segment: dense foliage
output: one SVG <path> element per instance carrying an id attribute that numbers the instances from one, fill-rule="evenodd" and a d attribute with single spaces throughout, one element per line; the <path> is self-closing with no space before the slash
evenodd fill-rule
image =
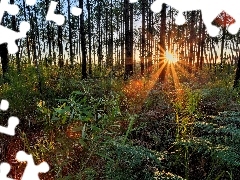
<path id="1" fill-rule="evenodd" d="M 165 84 L 154 82 L 152 77 L 146 77 L 140 80 L 137 75 L 126 81 L 103 74 L 108 78 L 95 78 L 84 80 L 77 80 L 82 75 L 76 66 L 74 70 L 51 68 L 45 68 L 41 66 L 43 86 L 43 93 L 39 92 L 36 82 L 36 72 L 32 66 L 26 67 L 23 73 L 17 74 L 12 65 L 8 75 L 10 80 L 8 84 L 1 84 L 1 97 L 10 101 L 10 110 L 6 112 L 1 112 L 1 119 L 6 122 L 7 117 L 16 113 L 21 120 L 20 126 L 17 130 L 17 136 L 13 138 L 2 136 L 6 151 L 2 159 L 9 162 L 13 166 L 11 175 L 16 177 L 21 175 L 24 165 L 17 162 L 11 154 L 21 149 L 33 154 L 36 162 L 47 161 L 52 169 L 46 174 L 41 174 L 42 179 L 188 179 L 237 179 L 240 165 L 239 142 L 238 138 L 240 117 L 239 111 L 240 103 L 238 89 L 232 89 L 233 77 L 222 73 L 216 76 L 213 72 L 199 71 L 197 75 L 179 75 L 180 85 L 178 89 L 175 88 L 173 78 L 169 75 Z"/>

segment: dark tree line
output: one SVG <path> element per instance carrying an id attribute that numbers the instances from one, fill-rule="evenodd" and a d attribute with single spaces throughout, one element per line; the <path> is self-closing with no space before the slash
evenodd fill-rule
<path id="1" fill-rule="evenodd" d="M 12 30 L 17 30 L 20 21 L 24 20 L 31 22 L 31 29 L 28 33 L 28 37 L 15 42 L 19 45 L 19 52 L 15 55 L 11 56 L 11 60 L 13 59 L 19 73 L 21 72 L 21 67 L 30 63 L 36 66 L 45 65 L 47 68 L 53 65 L 62 68 L 70 63 L 71 68 L 76 64 L 81 65 L 82 79 L 92 77 L 95 70 L 99 71 L 106 70 L 110 72 L 119 72 L 127 79 L 136 72 L 142 75 L 150 74 L 157 69 L 162 69 L 159 75 L 159 80 L 164 82 L 167 66 L 165 59 L 166 52 L 173 54 L 178 58 L 181 65 L 185 67 L 190 74 L 202 69 L 206 65 L 211 69 L 217 70 L 218 61 L 220 60 L 220 67 L 227 63 L 232 65 L 236 65 L 239 58 L 239 49 L 237 36 L 231 36 L 227 31 L 227 27 L 234 21 L 225 13 L 220 13 L 214 22 L 221 29 L 221 33 L 218 37 L 212 38 L 207 34 L 205 26 L 202 20 L 202 16 L 200 11 L 185 12 L 184 14 L 187 20 L 186 24 L 179 27 L 175 25 L 175 18 L 178 12 L 166 4 L 162 4 L 162 9 L 160 13 L 156 14 L 150 10 L 150 6 L 153 0 L 140 0 L 136 3 L 129 3 L 129 0 L 100 0 L 96 1 L 92 0 L 79 0 L 78 2 L 58 0 L 56 12 L 65 15 L 66 21 L 63 26 L 57 26 L 54 22 L 46 21 L 45 19 L 50 1 L 48 0 L 37 3 L 35 6 L 26 6 L 25 1 L 21 0 L 17 1 L 11 0 L 11 4 L 18 4 L 22 12 L 16 17 L 5 14 L 2 22 L 6 26 L 11 26 Z M 3 74 L 6 74 L 8 67 L 8 58 L 6 44 L 0 46 L 1 58 Z M 71 14 L 71 6 L 77 6 L 83 9 L 82 14 L 77 18 Z M 226 50 L 230 50 L 231 53 L 227 55 Z M 217 48 L 221 48 L 219 53 Z"/>

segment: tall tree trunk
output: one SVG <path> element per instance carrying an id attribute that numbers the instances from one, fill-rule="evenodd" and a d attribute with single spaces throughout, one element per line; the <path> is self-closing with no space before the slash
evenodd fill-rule
<path id="1" fill-rule="evenodd" d="M 239 86 L 240 74 L 240 59 L 239 57 L 236 71 L 235 78 L 233 88 L 237 88 Z"/>
<path id="2" fill-rule="evenodd" d="M 20 65 L 19 50 L 18 50 L 16 54 L 16 61 L 18 73 L 20 73 L 21 69 Z M 15 16 L 12 16 L 12 30 L 17 31 L 18 31 L 16 24 L 16 20 Z M 10 4 L 14 4 L 14 0 L 10 0 Z M 18 46 L 18 40 L 15 41 Z"/>
<path id="3" fill-rule="evenodd" d="M 113 4 L 112 0 L 111 0 L 110 15 L 110 33 L 108 46 L 108 50 L 109 64 L 112 69 L 113 67 L 113 23 L 112 25 L 113 21 L 113 11 L 112 6 L 113 8 Z"/>
<path id="4" fill-rule="evenodd" d="M 47 25 L 47 34 L 48 44 L 48 48 L 49 56 L 48 57 L 50 65 L 52 62 L 52 48 L 51 43 L 52 39 L 51 41 L 51 34 L 50 23 L 48 20 Z M 46 0 L 45 3 L 45 8 L 46 6 L 45 12 L 47 13 L 48 12 L 49 0 Z"/>
<path id="5" fill-rule="evenodd" d="M 164 61 L 165 57 L 165 53 L 166 47 L 165 47 L 166 31 L 166 11 L 167 7 L 165 3 L 162 6 L 161 15 L 161 19 L 160 36 L 160 44 L 159 42 L 160 48 L 160 68 L 162 68 L 162 70 L 159 75 L 159 81 L 163 83 L 165 79 L 167 67 L 167 65 L 165 65 Z"/>
<path id="6" fill-rule="evenodd" d="M 70 0 L 67 0 L 68 8 L 68 23 L 69 29 L 68 27 L 69 33 L 69 49 L 70 61 L 72 68 L 73 66 L 73 57 L 74 59 L 73 54 L 73 47 L 72 32 L 72 25 L 71 21 L 70 8 Z M 80 20 L 81 18 L 81 17 L 83 13 L 83 11 L 81 15 L 80 16 Z M 81 0 L 79 2 L 80 5 Z M 81 29 L 81 24 L 80 27 Z M 80 7 L 81 9 L 81 6 Z"/>
<path id="7" fill-rule="evenodd" d="M 32 14 L 32 16 L 34 19 L 33 24 L 34 24 L 33 28 L 35 25 L 33 36 L 33 42 L 34 40 L 33 47 L 34 52 L 33 54 L 34 56 L 33 57 L 35 62 L 37 74 L 38 80 L 38 89 L 41 95 L 42 93 L 43 82 L 42 80 L 39 64 L 39 57 L 37 57 L 37 49 L 36 44 L 37 38 L 39 38 L 38 26 L 37 17 L 37 13 L 36 6 L 34 6 L 34 18 Z M 40 44 L 39 45 L 40 47 Z"/>
<path id="8" fill-rule="evenodd" d="M 221 41 L 221 52 L 220 59 L 221 57 L 221 62 L 220 67 L 221 65 L 220 69 L 221 67 L 220 71 L 222 71 L 223 65 L 223 58 L 224 60 L 223 55 L 224 46 L 226 34 L 226 26 L 227 22 L 226 24 L 227 19 L 226 16 L 226 12 L 224 12 L 224 22 L 222 30 L 223 30 Z"/>
<path id="9" fill-rule="evenodd" d="M 148 73 L 151 74 L 152 70 L 152 51 L 153 53 L 152 45 L 153 33 L 152 28 L 153 28 L 152 24 L 153 18 L 153 13 L 150 9 L 149 7 L 148 15 L 149 19 L 148 17 Z M 150 0 L 150 2 L 151 4 L 151 0 Z"/>
<path id="10" fill-rule="evenodd" d="M 190 32 L 190 50 L 189 54 L 190 52 L 189 57 L 189 65 L 188 69 L 189 73 L 193 73 L 192 72 L 193 59 L 195 55 L 194 56 L 193 49 L 194 35 L 195 31 L 194 33 L 194 28 L 196 16 L 196 12 L 194 11 L 192 11 L 191 13 L 191 17 Z"/>
<path id="11" fill-rule="evenodd" d="M 9 65 L 9 60 L 8 53 L 7 44 L 5 43 L 6 44 L 1 44 L 0 47 L 0 54 L 2 67 L 3 77 L 4 83 L 7 83 L 8 81 L 6 75 L 8 73 Z"/>
<path id="12" fill-rule="evenodd" d="M 64 64 L 63 59 L 63 45 L 62 40 L 63 42 L 62 35 L 62 26 L 58 26 L 58 44 L 59 54 L 58 63 L 60 68 L 62 68 Z M 59 0 L 57 12 L 58 12 L 59 15 L 61 11 L 61 1 Z"/>
<path id="13" fill-rule="evenodd" d="M 89 47 L 89 74 L 91 77 L 92 73 L 92 48 L 91 37 L 92 39 L 91 34 L 91 19 L 90 21 L 91 15 L 90 16 L 91 12 L 91 6 L 89 0 L 87 0 L 88 17 L 88 31 Z"/>
<path id="14" fill-rule="evenodd" d="M 121 34 L 120 39 L 121 43 L 120 41 L 121 47 L 121 56 L 120 54 L 121 58 L 121 65 L 124 66 L 124 12 L 122 11 L 121 18 L 120 22 L 121 21 L 120 35 Z M 123 0 L 121 0 L 121 9 L 123 9 L 124 4 L 123 6 Z"/>
<path id="15" fill-rule="evenodd" d="M 202 70 L 204 62 L 204 56 L 205 42 L 205 34 L 206 36 L 205 32 L 206 28 L 204 24 L 202 24 L 202 32 L 201 45 L 200 58 L 200 62 L 199 67 L 200 65 L 200 70 Z"/>
<path id="16" fill-rule="evenodd" d="M 146 27 L 145 26 L 145 12 L 146 0 L 142 0 L 142 30 L 141 45 L 141 74 L 143 77 L 144 73 L 144 69 L 145 53 L 145 46 L 146 48 L 145 43 L 146 43 L 145 36 Z"/>
<path id="17" fill-rule="evenodd" d="M 127 80 L 129 76 L 131 76 L 133 72 L 133 54 L 131 44 L 132 46 L 131 40 L 132 32 L 130 30 L 130 18 L 131 20 L 130 14 L 133 16 L 133 13 L 131 13 L 130 12 L 133 7 L 133 4 L 130 4 L 129 6 L 129 0 L 124 0 L 124 12 L 125 30 L 125 74 L 124 79 Z"/>
<path id="18" fill-rule="evenodd" d="M 134 47 L 133 40 L 133 5 L 131 2 L 130 7 L 130 29 L 129 33 L 130 43 L 129 41 L 130 47 L 130 54 L 131 52 L 130 59 L 129 72 L 131 76 L 133 73 L 133 63 L 134 65 L 133 56 L 133 47 L 134 49 L 133 45 Z"/>
<path id="19" fill-rule="evenodd" d="M 28 62 L 30 65 L 31 63 L 30 50 L 29 43 L 29 39 L 27 36 L 26 42 L 27 48 Z M 24 2 L 23 0 L 23 6 L 24 16 L 24 20 L 27 21 L 26 10 L 25 0 Z"/>
<path id="20" fill-rule="evenodd" d="M 101 70 L 102 62 L 102 38 L 101 23 L 101 15 L 102 11 L 101 13 L 102 1 L 100 0 L 98 2 L 98 6 L 97 4 L 98 8 L 97 17 L 97 21 L 98 37 L 98 48 L 97 52 L 98 58 L 98 64 L 99 70 Z"/>
<path id="21" fill-rule="evenodd" d="M 86 59 L 86 41 L 85 37 L 84 22 L 84 11 L 82 11 L 82 14 L 80 16 L 80 28 L 81 38 L 81 42 L 82 58 L 82 79 L 86 79 L 87 77 L 87 66 L 86 62 L 87 64 Z M 83 0 L 79 0 L 79 6 L 82 10 L 83 8 Z"/>

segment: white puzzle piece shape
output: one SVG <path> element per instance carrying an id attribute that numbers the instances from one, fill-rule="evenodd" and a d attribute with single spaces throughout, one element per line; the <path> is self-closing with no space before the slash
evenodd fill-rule
<path id="1" fill-rule="evenodd" d="M 177 25 L 181 25 L 185 23 L 185 19 L 183 15 L 183 12 L 187 11 L 200 10 L 202 11 L 202 18 L 208 32 L 210 36 L 214 37 L 218 35 L 220 31 L 218 27 L 212 25 L 213 20 L 223 11 L 224 11 L 234 18 L 236 22 L 233 24 L 229 26 L 228 30 L 231 34 L 235 34 L 239 31 L 240 25 L 240 10 L 239 12 L 240 1 L 238 0 L 212 0 L 208 1 L 198 0 L 155 0 L 151 5 L 151 10 L 156 13 L 160 12 L 162 8 L 162 4 L 164 3 L 174 8 L 179 11 L 178 15 L 176 18 L 176 23 Z M 131 3 L 138 1 L 136 0 L 130 0 Z"/>
<path id="2" fill-rule="evenodd" d="M 20 32 L 16 32 L 1 25 L 0 26 L 0 44 L 7 43 L 8 43 L 8 50 L 10 54 L 15 54 L 18 50 L 18 46 L 17 46 L 15 41 L 18 39 L 20 39 L 26 37 L 26 34 L 27 32 L 30 28 L 30 26 L 28 22 L 21 22 L 20 25 L 20 29 L 19 27 Z"/>
<path id="3" fill-rule="evenodd" d="M 59 14 L 55 14 L 54 12 L 56 9 L 57 3 L 59 2 L 51 1 L 47 14 L 46 19 L 48 21 L 53 21 L 59 26 L 63 25 L 65 20 L 65 17 L 63 15 Z"/>
<path id="4" fill-rule="evenodd" d="M 9 118 L 8 121 L 8 127 L 6 127 L 0 126 L 0 133 L 2 133 L 8 135 L 14 136 L 15 135 L 15 131 L 16 127 L 19 123 L 19 119 L 16 117 L 13 116 Z"/>
<path id="5" fill-rule="evenodd" d="M 81 15 L 82 11 L 82 9 L 77 7 L 72 7 L 71 9 L 71 13 L 75 16 L 77 16 Z"/>
<path id="6" fill-rule="evenodd" d="M 18 151 L 16 155 L 16 159 L 19 161 L 27 161 L 27 165 L 25 169 L 22 177 L 21 180 L 40 180 L 38 174 L 41 173 L 45 173 L 49 171 L 49 165 L 45 162 L 40 163 L 39 165 L 35 165 L 33 158 L 31 154 L 30 155 L 26 153 L 23 151 Z"/>
<path id="7" fill-rule="evenodd" d="M 10 168 L 11 168 L 9 164 L 4 162 L 0 164 L 0 180 L 14 180 L 14 179 L 7 177 L 8 173 L 10 172 Z"/>
<path id="8" fill-rule="evenodd" d="M 14 15 L 18 14 L 19 10 L 19 7 L 17 5 L 13 4 L 9 4 L 9 0 L 1 0 L 0 5 L 0 23 L 1 23 L 3 16 L 5 12 L 9 13 L 10 15 Z"/>
<path id="9" fill-rule="evenodd" d="M 9 108 L 9 102 L 8 101 L 3 99 L 4 100 L 1 100 L 0 106 L 0 110 L 5 111 Z"/>
<path id="10" fill-rule="evenodd" d="M 26 4 L 30 6 L 34 6 L 36 4 L 36 0 L 26 0 Z"/>

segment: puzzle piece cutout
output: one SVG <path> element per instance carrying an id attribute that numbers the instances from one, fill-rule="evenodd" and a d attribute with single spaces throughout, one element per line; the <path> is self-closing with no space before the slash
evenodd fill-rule
<path id="1" fill-rule="evenodd" d="M 48 166 L 47 162 L 42 162 L 38 165 L 35 165 L 33 158 L 31 154 L 28 154 L 23 151 L 18 151 L 16 155 L 16 159 L 19 161 L 27 161 L 27 165 L 25 169 L 22 177 L 21 180 L 40 180 L 38 174 L 39 173 L 45 173 L 49 171 L 49 164 Z"/>
<path id="2" fill-rule="evenodd" d="M 27 32 L 30 28 L 30 27 L 29 23 L 25 22 L 21 22 L 20 27 L 20 32 L 16 32 L 1 25 L 0 26 L 0 44 L 7 43 L 8 43 L 8 50 L 10 54 L 13 54 L 17 52 L 18 51 L 18 47 L 15 42 L 18 39 L 25 37 Z M 17 5 L 13 4 L 9 4 L 9 0 L 1 0 L 0 5 L 0 24 L 1 22 L 5 11 L 9 13 L 10 15 L 14 15 L 18 14 L 19 10 L 19 8 Z M 34 0 L 27 0 L 30 5 Z"/>
<path id="3" fill-rule="evenodd" d="M 186 11 L 201 10 L 202 12 L 202 18 L 208 32 L 210 36 L 214 37 L 218 35 L 220 31 L 218 27 L 212 25 L 212 22 L 223 10 L 235 19 L 235 23 L 229 26 L 228 31 L 233 35 L 237 33 L 240 27 L 240 10 L 239 12 L 240 1 L 238 0 L 212 0 L 205 2 L 207 1 L 197 0 L 155 0 L 151 5 L 151 10 L 156 13 L 160 12 L 162 8 L 162 4 L 164 3 L 171 6 L 179 11 L 178 15 L 176 19 L 176 23 L 177 25 L 181 25 L 185 23 L 185 19 L 182 12 Z M 135 2 L 138 0 L 130 0 L 130 2 Z"/>
<path id="4" fill-rule="evenodd" d="M 9 118 L 8 121 L 8 127 L 6 127 L 0 126 L 0 133 L 2 133 L 13 136 L 15 135 L 15 129 L 16 127 L 19 123 L 19 119 L 16 117 L 13 116 Z"/>
<path id="5" fill-rule="evenodd" d="M 26 0 L 26 4 L 30 6 L 32 6 L 36 4 L 36 0 Z"/>
<path id="6" fill-rule="evenodd" d="M 9 108 L 9 102 L 8 101 L 3 99 L 4 100 L 1 100 L 0 106 L 0 110 L 5 111 Z"/>
<path id="7" fill-rule="evenodd" d="M 53 21 L 59 26 L 64 24 L 65 19 L 64 15 L 59 14 L 55 14 L 54 12 L 56 9 L 56 7 L 58 3 L 59 2 L 51 1 L 47 14 L 46 19 L 48 21 Z"/>
<path id="8" fill-rule="evenodd" d="M 13 116 L 9 118 L 8 121 L 8 127 L 6 127 L 0 126 L 0 133 L 2 133 L 13 136 L 15 135 L 15 129 L 16 127 L 19 123 L 19 119 L 16 117 Z M 0 109 L 1 110 L 6 111 L 9 107 L 9 102 L 6 100 L 1 100 Z"/>
<path id="9" fill-rule="evenodd" d="M 14 180 L 14 179 L 7 177 L 8 173 L 10 172 L 10 168 L 11 168 L 9 164 L 4 162 L 0 164 L 0 180 Z"/>
<path id="10" fill-rule="evenodd" d="M 28 22 L 24 22 L 24 21 L 20 23 L 20 29 L 19 27 L 20 32 L 16 32 L 1 25 L 0 26 L 0 44 L 7 43 L 8 43 L 8 50 L 10 54 L 15 54 L 18 50 L 18 46 L 17 46 L 15 41 L 18 39 L 20 39 L 26 37 L 27 30 L 28 32 L 30 28 L 30 24 Z"/>
<path id="11" fill-rule="evenodd" d="M 19 7 L 17 5 L 13 4 L 9 4 L 9 0 L 1 0 L 0 5 L 0 23 L 1 23 L 3 16 L 5 12 L 5 11 L 12 15 L 14 15 L 18 14 L 19 10 Z"/>
<path id="12" fill-rule="evenodd" d="M 77 16 L 81 15 L 82 11 L 82 9 L 77 7 L 72 7 L 71 9 L 71 13 L 75 16 Z"/>

